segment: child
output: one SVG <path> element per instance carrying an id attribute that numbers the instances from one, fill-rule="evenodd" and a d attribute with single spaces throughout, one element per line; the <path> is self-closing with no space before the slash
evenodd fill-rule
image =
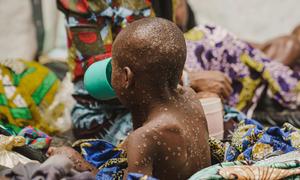
<path id="1" fill-rule="evenodd" d="M 128 157 L 128 166 L 127 173 L 134 172 L 152 176 L 161 179 L 186 179 L 201 169 L 210 165 L 210 153 L 208 143 L 208 135 L 207 124 L 200 103 L 194 95 L 177 88 L 184 67 L 186 56 L 186 47 L 184 38 L 182 33 L 176 25 L 169 21 L 158 18 L 146 18 L 132 23 L 126 28 L 120 32 L 113 45 L 112 54 L 112 84 L 120 100 L 132 113 L 134 131 L 128 137 L 125 145 Z"/>

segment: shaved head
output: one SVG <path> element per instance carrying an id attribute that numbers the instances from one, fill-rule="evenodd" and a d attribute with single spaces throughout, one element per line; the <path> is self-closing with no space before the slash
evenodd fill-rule
<path id="1" fill-rule="evenodd" d="M 130 24 L 123 30 L 119 33 L 114 42 L 112 51 L 113 61 L 117 67 L 122 68 L 126 67 L 130 68 L 134 75 L 144 82 L 156 86 L 167 86 L 171 88 L 176 88 L 178 84 L 186 59 L 186 49 L 185 40 L 181 31 L 173 22 L 159 18 L 143 18 L 145 19 L 138 20 Z"/>

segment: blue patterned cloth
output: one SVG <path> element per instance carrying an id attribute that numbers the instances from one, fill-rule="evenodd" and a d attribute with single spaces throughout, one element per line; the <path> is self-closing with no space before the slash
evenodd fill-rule
<path id="1" fill-rule="evenodd" d="M 237 121 L 238 122 L 242 121 L 243 120 L 247 119 L 247 116 L 243 113 L 232 107 L 225 105 L 224 108 L 224 121 L 226 122 L 232 119 L 233 120 Z"/>
<path id="2" fill-rule="evenodd" d="M 235 108 L 225 107 L 225 115 L 224 117 L 225 121 L 232 119 L 239 122 L 237 129 L 233 132 L 231 142 L 229 142 L 220 147 L 225 148 L 225 156 L 224 161 L 247 160 L 260 160 L 277 153 L 287 153 L 295 150 L 300 148 L 300 144 L 299 140 L 300 136 L 300 130 L 288 123 L 285 123 L 281 128 L 277 126 L 269 127 L 265 127 L 257 121 L 253 119 L 248 118 L 242 113 L 234 109 Z"/>
<path id="3" fill-rule="evenodd" d="M 226 121 L 233 120 L 237 122 L 236 128 L 231 135 L 231 139 L 224 143 L 214 138 L 210 138 L 210 144 L 212 156 L 217 158 L 219 162 L 227 161 L 228 162 L 236 161 L 237 160 L 258 161 L 274 155 L 283 154 L 294 151 L 300 149 L 300 129 L 297 128 L 288 123 L 284 123 L 282 127 L 275 126 L 271 127 L 266 127 L 257 121 L 246 117 L 245 114 L 231 107 L 225 106 L 224 111 L 225 111 L 224 120 Z"/>
<path id="4" fill-rule="evenodd" d="M 92 139 L 90 140 L 80 140 L 74 143 L 73 146 L 75 149 L 79 149 L 85 160 L 91 164 L 95 167 L 99 169 L 99 171 L 96 176 L 96 180 L 113 180 L 118 179 L 122 180 L 124 175 L 124 171 L 127 167 L 127 159 L 125 151 L 115 146 L 108 142 L 101 140 Z M 146 180 L 157 180 L 151 177 L 136 173 L 129 173 L 127 179 L 130 180 L 137 180 L 141 179 Z"/>
<path id="5" fill-rule="evenodd" d="M 260 160 L 265 158 L 271 155 L 276 152 L 287 153 L 296 150 L 300 145 L 296 137 L 300 137 L 299 131 L 289 127 L 290 125 L 287 124 L 282 127 L 284 128 L 274 127 L 265 128 L 255 120 L 247 119 L 240 123 L 239 128 L 235 131 L 233 135 L 232 142 L 227 148 L 225 152 L 225 161 L 244 160 Z"/>
<path id="6" fill-rule="evenodd" d="M 127 160 L 125 151 L 112 145 L 112 144 L 102 140 L 79 140 L 73 144 L 74 149 L 75 148 L 79 148 L 82 154 L 86 161 L 93 165 L 95 167 L 99 169 L 99 171 L 96 176 L 96 179 L 102 180 L 104 180 L 122 179 L 124 174 L 123 170 L 127 168 Z"/>
<path id="7" fill-rule="evenodd" d="M 148 176 L 142 175 L 144 174 L 133 173 L 129 173 L 127 177 L 127 180 L 158 180 L 158 179 Z"/>

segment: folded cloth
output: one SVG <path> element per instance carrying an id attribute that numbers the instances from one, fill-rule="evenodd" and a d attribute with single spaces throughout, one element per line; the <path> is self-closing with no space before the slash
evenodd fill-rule
<path id="1" fill-rule="evenodd" d="M 291 163 L 287 165 L 286 166 L 286 162 L 295 161 L 295 162 L 299 161 L 300 163 L 300 152 L 299 150 L 284 154 L 271 157 L 257 162 L 255 162 L 256 167 L 257 166 L 270 166 L 270 167 L 286 169 L 291 168 Z M 299 166 L 296 162 L 294 168 L 298 167 Z"/>
<path id="2" fill-rule="evenodd" d="M 225 179 L 274 179 L 282 179 L 287 178 L 291 176 L 295 176 L 300 174 L 300 168 L 287 170 L 285 169 L 281 169 L 266 167 L 245 166 L 233 166 L 231 167 L 226 167 L 219 170 L 219 174 Z"/>
<path id="3" fill-rule="evenodd" d="M 103 140 L 92 139 L 88 140 L 80 140 L 74 143 L 73 147 L 79 150 L 87 162 L 88 162 L 94 166 L 99 169 L 95 179 L 100 180 L 104 179 L 107 180 L 113 180 L 118 179 L 122 180 L 124 175 L 124 171 L 127 167 L 127 157 L 126 152 L 121 148 L 115 146 Z M 137 173 L 129 173 L 127 177 L 128 180 L 136 180 L 140 179 L 151 180 L 156 180 L 155 178 Z"/>
<path id="4" fill-rule="evenodd" d="M 53 180 L 64 179 L 69 180 L 67 179 L 84 180 L 93 180 L 96 178 L 89 172 L 81 172 L 83 173 L 78 172 L 73 169 L 72 170 L 73 164 L 73 163 L 67 156 L 61 155 L 56 155 L 52 156 L 46 161 L 42 164 L 38 163 L 28 163 L 24 165 L 20 164 L 19 164 L 11 169 L 7 169 L 0 172 L 0 176 L 1 175 L 7 178 L 14 179 L 26 180 L 30 179 L 37 180 Z"/>
<path id="5" fill-rule="evenodd" d="M 43 162 L 47 159 L 46 155 L 39 150 L 38 149 L 34 149 L 31 147 L 27 145 L 23 145 L 25 146 L 18 147 L 14 146 L 12 150 L 32 160 L 37 160 L 35 161 Z M 12 136 L 12 135 L 16 136 L 17 134 L 16 135 L 15 131 L 10 131 L 10 129 L 6 129 L 8 128 L 0 125 L 0 134 L 7 136 Z"/>
<path id="6" fill-rule="evenodd" d="M 244 114 L 238 111 L 233 108 L 225 107 L 225 115 L 224 117 L 225 121 L 232 119 L 239 122 L 237 127 L 231 135 L 232 137 L 230 141 L 224 143 L 216 139 L 210 138 L 210 145 L 213 158 L 214 157 L 221 162 L 226 161 L 245 160 L 249 160 L 258 161 L 264 159 L 273 155 L 282 154 L 288 153 L 300 148 L 300 130 L 288 123 L 286 123 L 280 128 L 276 126 L 272 127 L 265 127 L 254 119 L 247 118 Z"/>
<path id="7" fill-rule="evenodd" d="M 13 147 L 17 147 L 24 146 L 25 144 L 25 138 L 24 138 L 20 136 L 8 136 L 0 135 L 0 165 L 10 168 L 11 168 L 15 166 L 20 163 L 24 164 L 26 163 L 33 162 L 35 162 L 31 160 L 16 152 L 13 152 L 12 149 Z"/>
<path id="8" fill-rule="evenodd" d="M 73 165 L 73 163 L 67 156 L 61 155 L 55 155 L 51 157 L 40 166 L 35 172 L 32 176 L 32 180 L 52 180 L 65 178 L 68 179 L 79 179 L 92 180 L 96 178 L 89 172 L 83 172 L 83 174 L 79 173 L 72 169 Z"/>
<path id="9" fill-rule="evenodd" d="M 239 165 L 237 166 L 245 165 L 249 165 L 250 163 L 251 162 L 243 161 L 237 161 L 233 162 L 226 162 L 217 164 L 206 168 L 199 171 L 189 178 L 189 180 L 193 180 L 206 179 L 214 180 L 223 179 L 221 175 L 219 174 L 219 170 L 223 168 L 224 167 L 229 167 Z"/>
<path id="10" fill-rule="evenodd" d="M 0 112 L 1 125 L 8 128 L 13 135 L 19 133 L 20 128 L 31 125 L 40 129 L 48 133 L 58 131 L 53 125 L 53 120 L 49 122 L 45 119 L 48 116 L 44 116 L 48 110 L 48 108 L 52 103 L 60 84 L 58 79 L 55 74 L 41 64 L 34 62 L 28 62 L 18 59 L 4 60 L 0 58 L 0 70 L 1 68 L 0 77 Z"/>
<path id="11" fill-rule="evenodd" d="M 127 177 L 127 180 L 159 180 L 150 176 L 145 175 L 137 173 L 129 173 Z"/>
<path id="12" fill-rule="evenodd" d="M 26 140 L 26 144 L 33 148 L 34 149 L 36 149 L 44 151 L 44 152 L 47 151 L 51 143 L 52 139 L 52 138 L 45 133 L 39 130 L 38 129 L 31 126 L 28 126 L 26 127 L 20 131 L 18 135 L 21 136 L 23 136 Z"/>
<path id="13" fill-rule="evenodd" d="M 0 171 L 0 176 L 3 176 L 9 179 L 26 180 L 32 179 L 31 178 L 32 176 L 35 171 L 40 165 L 39 163 L 35 162 L 31 162 L 31 163 L 24 164 L 26 165 L 20 163 L 13 167 L 11 168 L 13 169 L 7 169 Z"/>
<path id="14" fill-rule="evenodd" d="M 73 126 L 74 134 L 76 138 L 85 139 L 89 139 L 93 138 L 102 139 L 116 145 L 122 141 L 127 137 L 128 133 L 132 131 L 131 115 L 127 109 L 118 102 L 111 104 L 105 104 L 101 101 L 89 100 L 89 98 L 86 98 L 87 92 L 83 86 L 83 81 L 76 83 L 74 87 L 75 89 L 73 95 L 77 101 L 71 113 Z M 85 99 L 82 102 L 78 99 Z"/>
<path id="15" fill-rule="evenodd" d="M 18 133 L 19 132 L 20 132 L 22 128 L 18 127 L 18 126 L 0 121 L 0 130 L 1 130 L 0 134 L 2 134 L 8 136 L 12 135 L 16 136 Z"/>
<path id="16" fill-rule="evenodd" d="M 79 149 L 85 160 L 91 164 L 95 167 L 99 169 L 98 173 L 97 174 L 97 179 L 122 179 L 124 172 L 123 170 L 127 168 L 127 160 L 125 151 L 120 148 L 116 147 L 110 143 L 106 142 L 107 141 L 93 139 L 91 140 L 80 140 L 74 143 L 72 147 Z"/>
<path id="17" fill-rule="evenodd" d="M 247 116 L 243 113 L 232 107 L 225 105 L 224 108 L 224 121 L 226 122 L 232 119 L 238 122 L 242 121 L 243 120 L 247 119 Z"/>
<path id="18" fill-rule="evenodd" d="M 230 145 L 224 146 L 226 147 L 225 154 L 225 161 L 244 160 L 252 160 L 256 161 L 264 159 L 270 156 L 275 153 L 279 152 L 286 153 L 296 150 L 300 147 L 299 136 L 300 138 L 300 130 L 287 123 L 281 128 L 277 127 L 271 127 L 265 128 L 255 120 L 247 119 L 240 122 L 238 129 L 233 133 L 232 139 Z"/>
<path id="19" fill-rule="evenodd" d="M 300 178 L 300 168 L 299 170 L 300 165 L 299 161 L 300 159 L 299 152 L 295 151 L 290 153 L 281 155 L 259 162 L 243 161 L 225 162 L 214 165 L 201 170 L 188 179 L 190 180 L 207 179 L 215 180 L 224 179 L 236 179 L 240 178 L 247 179 L 291 179 Z"/>

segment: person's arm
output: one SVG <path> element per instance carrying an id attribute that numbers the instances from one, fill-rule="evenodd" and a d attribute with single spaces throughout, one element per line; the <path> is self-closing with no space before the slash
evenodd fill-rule
<path id="1" fill-rule="evenodd" d="M 189 79 L 190 87 L 195 90 L 196 93 L 203 92 L 208 92 L 216 94 L 220 97 L 225 100 L 228 99 L 231 94 L 233 90 L 231 83 L 232 83 L 230 78 L 225 74 L 221 72 L 217 71 L 200 71 L 198 72 L 194 72 L 188 73 Z"/>
<path id="2" fill-rule="evenodd" d="M 290 67 L 292 67 L 295 63 L 300 57 L 300 42 L 296 36 L 289 35 L 287 36 L 282 36 L 271 40 L 265 43 L 261 50 L 271 59 L 279 62 Z"/>
<path id="3" fill-rule="evenodd" d="M 127 146 L 127 151 L 128 167 L 125 174 L 124 178 L 126 179 L 127 177 L 127 173 L 139 173 L 145 175 L 152 176 L 153 168 L 153 161 L 155 157 L 156 151 L 155 145 L 153 141 L 153 137 L 156 136 L 155 134 L 151 135 L 151 132 L 146 133 L 148 132 L 141 130 L 143 129 L 138 129 L 138 130 L 134 132 L 128 137 Z"/>
<path id="4" fill-rule="evenodd" d="M 78 171 L 80 172 L 89 171 L 94 175 L 95 175 L 98 173 L 98 169 L 89 163 L 84 159 L 80 153 L 79 153 L 74 149 L 70 147 L 64 146 L 60 147 L 50 147 L 47 153 L 49 157 L 50 156 L 53 156 L 59 154 L 61 154 L 65 155 L 74 163 L 73 168 Z"/>

